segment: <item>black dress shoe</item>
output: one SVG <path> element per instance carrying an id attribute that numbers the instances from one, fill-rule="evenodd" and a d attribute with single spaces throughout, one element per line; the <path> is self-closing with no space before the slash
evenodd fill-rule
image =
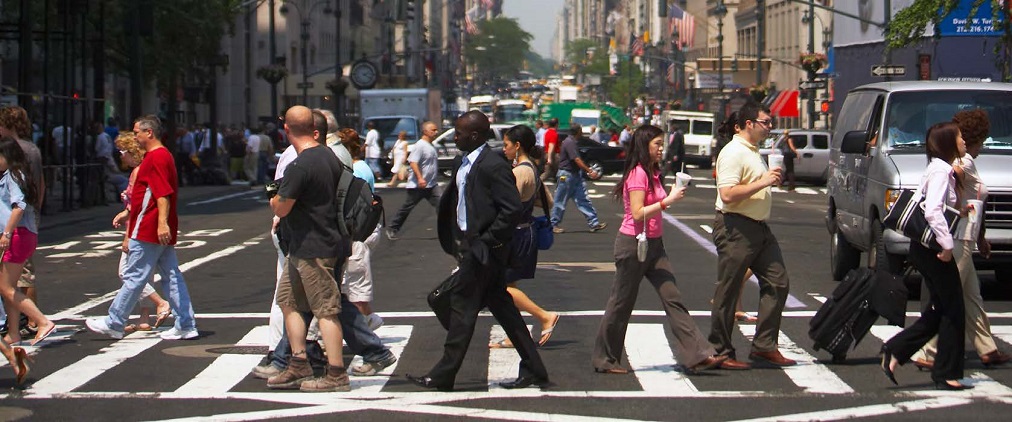
<path id="1" fill-rule="evenodd" d="M 440 391 L 446 392 L 454 390 L 452 385 L 442 385 L 438 384 L 430 377 L 426 376 L 420 377 L 416 377 L 406 373 L 406 378 L 416 385 L 425 388 L 430 389 L 434 389 Z"/>
<path id="2" fill-rule="evenodd" d="M 882 349 L 882 353 L 881 368 L 884 373 L 894 385 L 899 385 L 895 378 L 894 373 L 890 368 L 891 361 L 893 356 L 890 350 L 884 347 Z"/>
<path id="3" fill-rule="evenodd" d="M 947 382 L 943 381 L 936 381 L 935 386 L 937 390 L 958 391 L 972 389 L 975 387 L 972 385 L 959 384 L 957 385 L 952 385 Z"/>
<path id="4" fill-rule="evenodd" d="M 551 384 L 547 378 L 539 378 L 532 375 L 527 376 L 521 376 L 512 381 L 501 382 L 500 386 L 506 389 L 516 389 L 528 387 L 532 385 L 536 385 L 540 388 L 546 388 Z"/>

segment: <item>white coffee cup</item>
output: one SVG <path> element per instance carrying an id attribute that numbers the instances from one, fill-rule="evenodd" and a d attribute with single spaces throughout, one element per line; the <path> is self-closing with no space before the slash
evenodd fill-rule
<path id="1" fill-rule="evenodd" d="M 983 209 L 984 204 L 982 200 L 970 199 L 972 200 L 967 200 L 968 208 L 968 214 L 969 222 L 974 225 L 978 224 L 980 220 L 980 216 Z"/>
<path id="2" fill-rule="evenodd" d="M 768 162 L 770 171 L 776 168 L 783 169 L 784 159 L 784 155 L 778 153 L 768 155 Z"/>
<path id="3" fill-rule="evenodd" d="M 676 178 L 676 187 L 683 187 L 687 186 L 692 179 L 692 176 L 686 173 L 682 172 L 677 172 L 675 176 Z"/>

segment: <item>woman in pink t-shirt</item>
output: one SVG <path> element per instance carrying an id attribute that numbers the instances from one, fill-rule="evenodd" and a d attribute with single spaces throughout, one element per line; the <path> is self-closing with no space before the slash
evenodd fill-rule
<path id="1" fill-rule="evenodd" d="M 655 126 L 645 125 L 635 130 L 629 146 L 622 181 L 615 189 L 614 196 L 624 202 L 624 218 L 614 245 L 616 276 L 596 340 L 592 363 L 598 373 L 624 374 L 628 372 L 621 362 L 628 323 L 635 304 L 640 282 L 645 276 L 657 291 L 668 318 L 672 333 L 676 340 L 675 354 L 678 361 L 683 363 L 685 373 L 716 368 L 726 357 L 716 356 L 715 350 L 698 329 L 681 300 L 681 295 L 662 241 L 663 211 L 685 196 L 685 187 L 673 187 L 666 192 L 660 178 L 660 165 L 663 154 L 663 131 Z M 646 254 L 638 252 L 639 236 L 645 232 Z"/>

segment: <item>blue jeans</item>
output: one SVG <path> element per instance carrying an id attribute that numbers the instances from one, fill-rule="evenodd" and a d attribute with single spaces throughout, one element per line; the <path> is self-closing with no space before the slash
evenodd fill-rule
<path id="1" fill-rule="evenodd" d="M 562 221 L 566 205 L 570 198 L 574 200 L 580 212 L 582 212 L 587 219 L 589 227 L 597 226 L 599 222 L 596 211 L 588 198 L 584 180 L 581 173 L 560 169 L 557 173 L 557 183 L 554 198 L 554 204 L 551 214 L 551 222 L 553 226 L 558 226 Z"/>
<path id="2" fill-rule="evenodd" d="M 147 281 L 151 279 L 152 273 L 157 269 L 161 277 L 162 292 L 168 301 L 175 316 L 175 329 L 184 331 L 196 329 L 194 313 L 186 284 L 180 269 L 174 246 L 157 244 L 130 239 L 126 261 L 122 276 L 123 286 L 118 292 L 109 310 L 109 314 L 106 322 L 111 329 L 122 332 L 132 309 L 136 304 Z"/>
<path id="3" fill-rule="evenodd" d="M 354 305 L 348 300 L 346 295 L 342 294 L 341 310 L 338 319 L 341 324 L 344 335 L 344 340 L 353 354 L 362 356 L 365 362 L 378 362 L 389 358 L 393 354 L 382 343 L 380 339 L 368 326 L 366 319 Z M 286 368 L 291 351 L 286 332 L 274 351 L 273 358 L 271 364 L 279 368 Z M 314 348 L 307 345 L 307 356 L 312 362 L 318 359 L 326 361 L 321 354 L 317 355 L 318 347 Z M 302 314 L 307 326 L 312 318 L 312 314 Z"/>
<path id="4" fill-rule="evenodd" d="M 260 151 L 258 154 L 258 160 L 256 180 L 256 184 L 263 185 L 267 179 L 267 170 L 269 163 L 269 158 L 271 154 L 265 151 Z"/>
<path id="5" fill-rule="evenodd" d="M 381 158 L 365 158 L 366 162 L 374 173 L 378 174 L 382 173 Z"/>

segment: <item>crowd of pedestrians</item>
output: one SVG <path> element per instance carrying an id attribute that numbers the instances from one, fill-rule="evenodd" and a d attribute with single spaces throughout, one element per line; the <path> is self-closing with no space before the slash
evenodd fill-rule
<path id="1" fill-rule="evenodd" d="M 365 181 L 374 193 L 379 172 L 380 133 L 369 124 L 364 138 L 351 128 L 340 128 L 332 112 L 295 105 L 287 110 L 279 135 L 268 135 L 272 127 L 225 131 L 218 144 L 230 159 L 229 175 L 265 185 L 273 217 L 270 231 L 278 256 L 269 323 L 267 358 L 251 372 L 271 389 L 329 392 L 350 390 L 350 376 L 375 376 L 397 361 L 375 332 L 384 322 L 373 310 L 372 256 L 382 232 L 395 241 L 412 209 L 424 199 L 436 208 L 438 243 L 456 262 L 447 292 L 446 336 L 441 357 L 427 372 L 406 377 L 420 388 L 452 391 L 482 309 L 489 308 L 508 338 L 490 343 L 489 348 L 514 348 L 521 357 L 517 378 L 500 383 L 505 389 L 551 386 L 549 373 L 537 350 L 551 339 L 561 315 L 542 308 L 518 287 L 518 281 L 535 279 L 539 252 L 534 216 L 543 209 L 555 234 L 565 233 L 560 226 L 568 200 L 574 199 L 593 233 L 606 228 L 587 196 L 585 180 L 601 176 L 583 162 L 576 144 L 582 128 L 572 123 L 569 135 L 559 143 L 558 121 L 538 122 L 536 131 L 522 124 L 505 131 L 502 154 L 488 146 L 489 118 L 474 110 L 455 120 L 455 143 L 462 153 L 446 186 L 437 183 L 436 123 L 424 122 L 421 138 L 409 148 L 407 139 L 400 139 L 394 151 L 394 179 L 406 183 L 406 200 L 387 227 L 378 226 L 363 242 L 341 235 L 338 184 L 347 172 Z M 624 128 L 618 140 L 626 150 L 624 169 L 612 195 L 624 208 L 614 242 L 615 277 L 594 344 L 591 366 L 598 373 L 621 375 L 630 372 L 622 360 L 626 334 L 642 280 L 647 278 L 661 300 L 675 342 L 672 350 L 686 375 L 714 369 L 749 370 L 756 363 L 784 367 L 797 364 L 780 353 L 779 332 L 790 283 L 781 249 L 770 225 L 773 187 L 782 183 L 785 169 L 767 166 L 757 148 L 773 128 L 770 112 L 757 103 L 745 103 L 723 126 L 730 138 L 716 159 L 716 194 L 713 239 L 719 259 L 708 338 L 690 316 L 663 241 L 664 213 L 686 196 L 685 184 L 665 188 L 664 174 L 677 171 L 683 140 L 652 125 Z M 932 302 L 919 320 L 883 345 L 881 369 L 894 384 L 896 366 L 910 361 L 929 370 L 938 389 L 962 390 L 964 331 L 970 326 L 976 351 L 986 365 L 1006 364 L 1011 358 L 997 349 L 983 308 L 972 258 L 974 247 L 986 256 L 991 252 L 983 229 L 963 223 L 953 237 L 946 228 L 940 210 L 947 205 L 967 210 L 967 200 L 988 195 L 973 162 L 989 132 L 986 112 L 971 109 L 929 129 L 926 144 L 930 162 L 918 189 L 925 198 L 925 212 L 942 250 L 938 252 L 911 241 L 910 263 L 924 276 Z M 190 296 L 176 256 L 179 184 L 213 145 L 208 128 L 179 131 L 175 157 L 164 144 L 165 130 L 160 119 L 149 115 L 137 119 L 129 133 L 94 125 L 97 155 L 119 169 L 110 151 L 115 147 L 128 171 L 121 191 L 125 208 L 112 219 L 113 227 L 125 227 L 119 273 L 122 284 L 105 317 L 86 319 L 87 329 L 117 339 L 133 331 L 150 331 L 174 316 L 173 327 L 159 334 L 165 340 L 190 340 L 200 336 Z M 55 325 L 35 305 L 30 263 L 37 241 L 40 200 L 45 188 L 38 149 L 22 139 L 30 135 L 23 109 L 0 108 L 0 253 L 0 293 L 8 317 L 0 348 L 21 384 L 29 370 L 29 356 L 19 344 L 31 332 L 33 345 L 55 332 Z M 735 323 L 744 321 L 739 305 L 744 283 L 753 273 L 759 282 L 759 309 L 748 361 L 740 360 L 731 340 Z M 271 179 L 266 166 L 280 140 L 286 145 Z M 341 352 L 344 342 L 364 363 L 347 369 Z M 533 338 L 519 311 L 525 311 L 539 321 L 540 337 Z M 127 320 L 135 306 L 140 306 L 140 321 L 130 325 Z M 545 184 L 549 173 L 556 181 L 554 195 Z M 164 297 L 152 285 L 157 272 Z"/>

